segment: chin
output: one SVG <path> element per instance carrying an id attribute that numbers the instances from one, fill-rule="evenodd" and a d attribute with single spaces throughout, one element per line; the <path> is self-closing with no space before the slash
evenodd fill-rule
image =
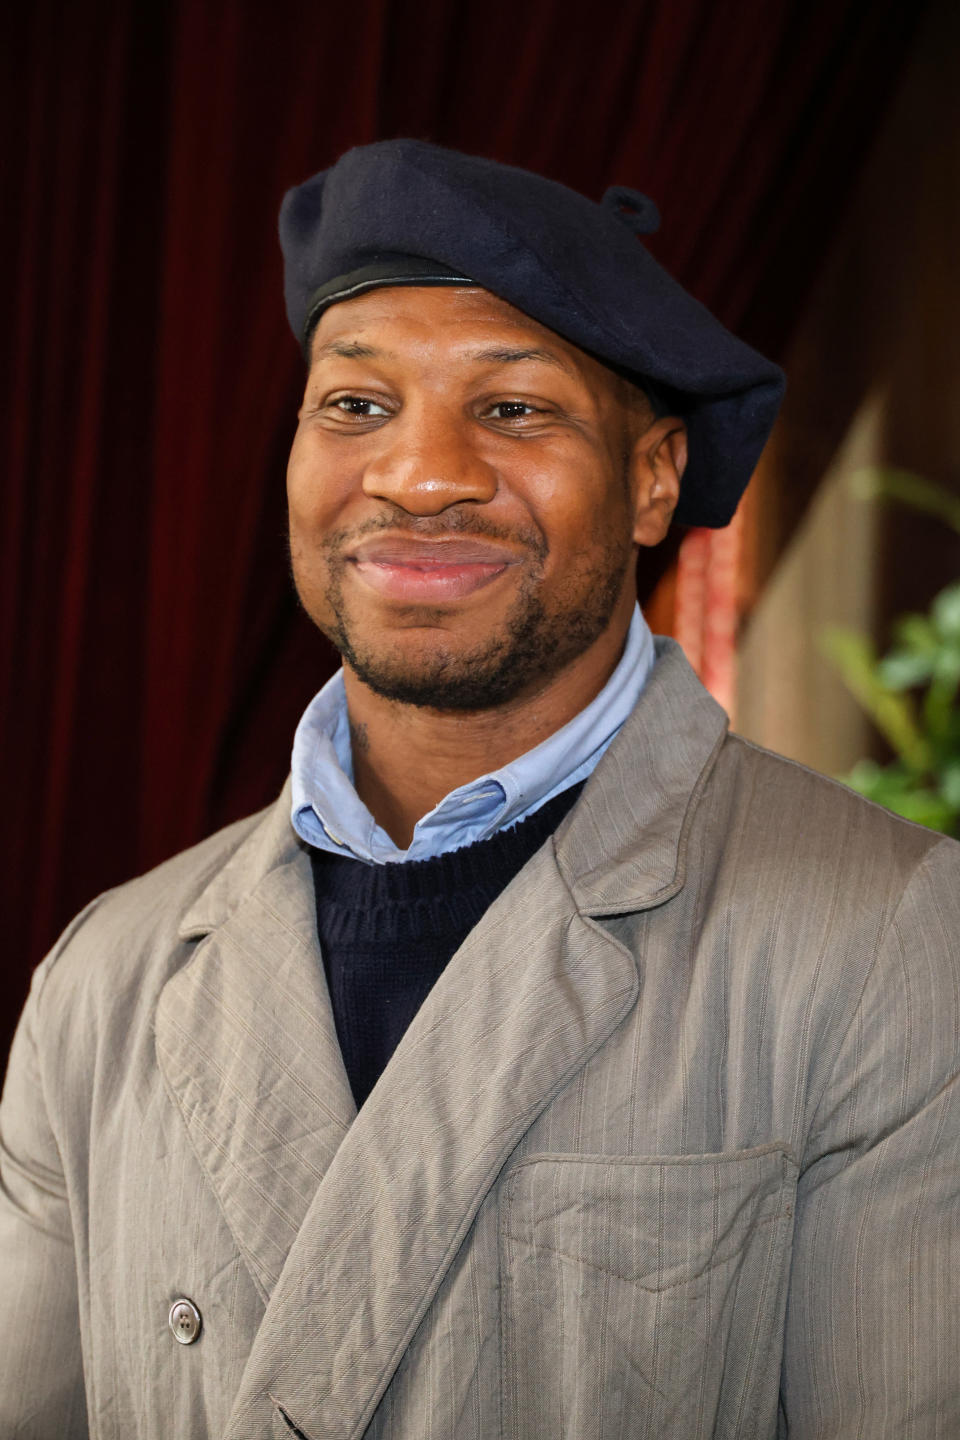
<path id="1" fill-rule="evenodd" d="M 357 678 L 375 694 L 398 703 L 447 712 L 475 712 L 499 708 L 544 685 L 591 649 L 610 626 L 615 607 L 595 603 L 591 608 L 548 613 L 538 601 L 529 601 L 501 626 L 478 641 L 458 643 L 450 630 L 433 630 L 433 641 L 409 631 L 394 632 L 389 641 L 381 631 L 368 644 L 343 629 L 330 637 Z"/>
<path id="2" fill-rule="evenodd" d="M 401 642 L 387 649 L 381 644 L 368 646 L 335 640 L 346 663 L 362 683 L 379 696 L 398 703 L 436 710 L 466 712 L 484 710 L 507 704 L 534 680 L 546 657 L 541 653 L 536 658 L 540 664 L 531 663 L 534 657 L 518 652 L 515 637 L 509 634 L 472 646 L 451 644 L 449 632 L 435 631 L 435 643 L 421 639 L 412 645 Z"/>

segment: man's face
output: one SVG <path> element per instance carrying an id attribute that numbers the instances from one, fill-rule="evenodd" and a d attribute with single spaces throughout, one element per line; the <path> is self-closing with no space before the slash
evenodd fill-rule
<path id="1" fill-rule="evenodd" d="M 392 288 L 376 290 L 334 306 L 323 315 L 313 338 L 312 363 L 288 469 L 291 559 L 300 601 L 361 681 L 387 698 L 442 710 L 481 710 L 530 695 L 600 644 L 618 656 L 633 606 L 637 484 L 629 459 L 637 418 L 627 399 L 628 386 L 596 361 L 488 292 L 475 288 Z"/>

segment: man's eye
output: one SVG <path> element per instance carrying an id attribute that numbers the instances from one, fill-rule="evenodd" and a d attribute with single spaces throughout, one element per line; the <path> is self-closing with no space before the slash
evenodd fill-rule
<path id="1" fill-rule="evenodd" d="M 534 407 L 524 402 L 516 401 L 507 401 L 505 402 L 498 402 L 491 407 L 490 413 L 492 418 L 502 420 L 513 420 L 523 418 L 529 415 L 539 413 Z"/>
<path id="2" fill-rule="evenodd" d="M 389 413 L 382 405 L 368 398 L 349 395 L 340 397 L 332 402 L 332 408 L 340 410 L 346 414 L 363 418 L 385 416 Z"/>

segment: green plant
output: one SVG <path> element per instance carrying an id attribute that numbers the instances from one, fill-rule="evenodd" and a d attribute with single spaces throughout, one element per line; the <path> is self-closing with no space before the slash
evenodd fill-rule
<path id="1" fill-rule="evenodd" d="M 884 766 L 864 758 L 840 779 L 861 793 L 914 822 L 960 836 L 960 582 L 956 581 L 936 595 L 927 613 L 904 614 L 894 623 L 891 648 L 881 657 L 867 636 L 832 626 L 823 636 L 823 648 L 844 682 L 893 749 L 896 758 Z M 931 482 L 903 471 L 878 469 L 857 472 L 853 480 L 858 493 L 893 499 L 939 517 L 960 534 L 960 500 Z"/>

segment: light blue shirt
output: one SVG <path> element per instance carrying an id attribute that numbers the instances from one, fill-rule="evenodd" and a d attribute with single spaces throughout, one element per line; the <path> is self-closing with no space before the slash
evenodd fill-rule
<path id="1" fill-rule="evenodd" d="M 586 708 L 540 744 L 499 769 L 455 789 L 417 822 L 409 848 L 401 851 L 373 818 L 354 790 L 351 745 L 342 670 L 337 672 L 309 704 L 295 732 L 292 756 L 292 824 L 300 837 L 316 848 L 374 863 L 427 859 L 492 836 L 498 830 L 527 817 L 565 789 L 589 776 L 633 709 L 648 678 L 655 659 L 652 635 L 637 605 L 630 624 L 623 655 L 605 687 Z"/>

